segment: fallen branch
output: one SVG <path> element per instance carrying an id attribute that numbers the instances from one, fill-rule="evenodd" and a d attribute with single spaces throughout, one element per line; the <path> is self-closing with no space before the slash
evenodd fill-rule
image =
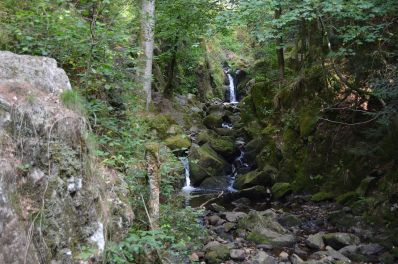
<path id="1" fill-rule="evenodd" d="M 321 120 L 332 123 L 337 124 L 349 126 L 353 126 L 366 124 L 371 122 L 377 119 L 380 115 L 379 113 L 378 115 L 377 115 L 373 118 L 369 120 L 361 122 L 353 123 L 349 123 L 337 121 L 332 120 L 324 118 L 320 118 L 317 120 Z"/>
<path id="2" fill-rule="evenodd" d="M 216 200 L 221 197 L 224 193 L 224 191 L 223 191 L 216 197 L 214 197 L 206 201 L 206 202 L 199 206 L 199 208 L 203 208 L 209 203 Z"/>

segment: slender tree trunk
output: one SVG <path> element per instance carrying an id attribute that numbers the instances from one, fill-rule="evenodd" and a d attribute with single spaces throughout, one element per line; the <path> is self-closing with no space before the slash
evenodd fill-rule
<path id="1" fill-rule="evenodd" d="M 173 82 L 175 75 L 175 70 L 177 63 L 177 51 L 178 47 L 176 43 L 172 51 L 172 57 L 169 65 L 168 66 L 168 79 L 166 85 L 164 89 L 164 97 L 169 98 L 171 98 L 173 94 Z"/>
<path id="2" fill-rule="evenodd" d="M 152 72 L 153 57 L 154 41 L 154 34 L 155 20 L 154 16 L 155 8 L 155 0 L 142 0 L 141 19 L 142 48 L 144 53 L 144 60 L 143 83 L 143 87 L 146 94 L 146 109 L 148 112 L 151 101 L 151 94 Z"/>
<path id="3" fill-rule="evenodd" d="M 280 79 L 283 80 L 284 80 L 285 74 L 285 66 L 284 55 L 284 51 L 282 46 L 283 40 L 282 36 L 276 39 L 277 52 L 278 66 L 279 64 Z M 280 7 L 275 10 L 275 19 L 279 19 L 281 16 L 282 12 L 282 8 Z M 278 28 L 279 31 L 283 30 L 279 28 Z"/>
<path id="4" fill-rule="evenodd" d="M 159 203 L 160 191 L 160 168 L 159 149 L 159 145 L 156 143 L 150 143 L 146 145 L 146 152 L 145 156 L 147 165 L 147 173 L 149 185 L 149 199 L 148 204 L 149 218 L 151 229 L 159 229 L 159 207 L 160 201 Z"/>

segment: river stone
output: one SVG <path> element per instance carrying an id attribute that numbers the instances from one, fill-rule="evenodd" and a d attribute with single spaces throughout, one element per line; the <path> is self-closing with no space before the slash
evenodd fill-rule
<path id="1" fill-rule="evenodd" d="M 210 215 L 212 216 L 208 217 L 208 221 L 210 225 L 217 225 L 218 221 L 219 223 L 220 217 L 217 215 Z"/>
<path id="2" fill-rule="evenodd" d="M 226 212 L 225 215 L 225 219 L 230 222 L 237 222 L 238 220 L 247 216 L 247 214 L 242 212 Z"/>
<path id="3" fill-rule="evenodd" d="M 288 213 L 284 213 L 278 218 L 279 224 L 280 222 L 283 226 L 290 227 L 296 226 L 298 225 L 302 222 L 300 218 L 295 215 Z"/>
<path id="4" fill-rule="evenodd" d="M 247 263 L 252 264 L 276 264 L 278 263 L 276 259 L 273 257 L 267 254 L 266 252 L 262 251 L 258 251 L 256 255 L 253 256 L 251 261 Z"/>
<path id="5" fill-rule="evenodd" d="M 380 253 L 384 249 L 381 245 L 373 243 L 374 244 L 363 244 L 359 245 L 359 249 L 362 254 L 367 255 L 374 255 Z"/>
<path id="6" fill-rule="evenodd" d="M 283 261 L 287 261 L 289 258 L 289 254 L 287 252 L 283 251 L 279 254 L 279 257 L 282 262 Z"/>
<path id="7" fill-rule="evenodd" d="M 309 235 L 306 241 L 305 241 L 308 247 L 318 250 L 322 250 L 325 246 L 323 239 L 323 237 L 325 233 L 324 232 L 320 232 L 318 233 L 313 235 Z"/>
<path id="8" fill-rule="evenodd" d="M 207 252 L 208 251 L 213 250 L 213 248 L 215 248 L 221 245 L 221 243 L 217 241 L 211 241 L 207 243 L 203 248 L 203 250 Z"/>
<path id="9" fill-rule="evenodd" d="M 309 257 L 312 259 L 316 259 L 322 261 L 320 262 L 310 262 L 313 263 L 337 263 L 340 261 L 342 261 L 344 263 L 351 263 L 351 260 L 339 252 L 335 250 L 329 246 L 327 246 L 326 249 L 326 251 L 319 251 L 314 253 Z"/>
<path id="10" fill-rule="evenodd" d="M 218 213 L 226 211 L 226 209 L 222 206 L 216 203 L 212 203 L 209 207 L 209 209 L 215 212 L 219 212 Z"/>
<path id="11" fill-rule="evenodd" d="M 245 250 L 241 249 L 233 249 L 230 251 L 230 255 L 231 259 L 239 261 L 241 261 L 245 260 L 246 256 Z"/>
<path id="12" fill-rule="evenodd" d="M 337 250 L 349 245 L 356 245 L 360 243 L 360 239 L 355 235 L 347 233 L 330 233 L 324 235 L 323 238 L 326 244 L 332 247 Z"/>
<path id="13" fill-rule="evenodd" d="M 212 149 L 208 143 L 201 146 L 195 145 L 191 146 L 189 163 L 191 171 L 190 178 L 194 186 L 198 186 L 205 179 L 212 176 L 217 177 L 227 175 L 231 170 L 231 166 L 219 155 Z"/>
<path id="14" fill-rule="evenodd" d="M 228 222 L 224 224 L 224 230 L 225 232 L 229 232 L 237 226 L 233 223 L 229 222 Z"/>
<path id="15" fill-rule="evenodd" d="M 224 260 L 228 259 L 230 252 L 229 246 L 220 244 L 221 245 L 215 246 L 214 246 L 209 250 L 207 252 L 205 256 L 205 258 L 208 264 L 218 264 L 222 262 Z"/>
<path id="16" fill-rule="evenodd" d="M 184 150 L 189 149 L 189 148 L 191 145 L 191 143 L 189 139 L 186 135 L 182 134 L 178 134 L 180 135 L 175 135 L 167 138 L 165 141 L 166 146 L 170 148 L 172 150 Z"/>

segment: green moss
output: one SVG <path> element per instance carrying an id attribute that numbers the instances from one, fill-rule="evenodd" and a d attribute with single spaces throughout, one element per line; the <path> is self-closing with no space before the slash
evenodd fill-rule
<path id="1" fill-rule="evenodd" d="M 243 189 L 255 186 L 257 185 L 266 186 L 270 185 L 275 179 L 275 178 L 277 171 L 276 169 L 270 166 L 266 166 L 263 170 L 259 171 L 252 171 L 238 177 L 235 183 L 235 187 L 238 189 Z"/>
<path id="2" fill-rule="evenodd" d="M 268 244 L 270 243 L 270 239 L 264 235 L 259 233 L 260 232 L 253 231 L 251 232 L 250 232 L 246 239 L 249 241 L 251 241 L 257 244 Z"/>
<path id="3" fill-rule="evenodd" d="M 147 120 L 149 127 L 157 131 L 161 139 L 165 139 L 168 135 L 168 131 L 170 127 L 174 124 L 174 122 L 169 115 L 159 114 L 157 115 L 153 115 L 148 117 Z"/>
<path id="4" fill-rule="evenodd" d="M 341 195 L 336 198 L 336 202 L 343 205 L 345 204 L 349 204 L 359 199 L 360 195 L 356 192 L 355 191 L 352 191 L 345 193 Z"/>
<path id="5" fill-rule="evenodd" d="M 317 193 L 313 195 L 312 194 L 311 201 L 316 202 L 320 202 L 329 200 L 333 200 L 334 196 L 334 194 L 329 192 L 319 192 Z"/>
<path id="6" fill-rule="evenodd" d="M 165 140 L 165 144 L 172 150 L 180 150 L 187 149 L 191 146 L 191 142 L 190 141 L 187 137 L 186 135 L 177 135 L 170 137 Z"/>
<path id="7" fill-rule="evenodd" d="M 272 187 L 272 192 L 275 197 L 275 198 L 279 199 L 284 197 L 286 195 L 292 191 L 292 189 L 290 183 L 275 183 Z"/>
<path id="8" fill-rule="evenodd" d="M 218 112 L 213 112 L 204 118 L 203 121 L 204 125 L 209 128 L 212 129 L 216 128 L 221 127 L 221 126 L 223 122 L 223 117 L 222 113 Z"/>
<path id="9" fill-rule="evenodd" d="M 302 137 L 306 137 L 313 133 L 313 132 L 318 121 L 318 117 L 319 109 L 316 107 L 311 106 L 307 106 L 302 108 L 299 114 L 299 122 L 300 134 Z"/>
<path id="10" fill-rule="evenodd" d="M 359 186 L 356 191 L 358 193 L 363 196 L 365 196 L 368 191 L 373 183 L 378 179 L 374 177 L 366 177 L 366 178 L 362 180 Z"/>

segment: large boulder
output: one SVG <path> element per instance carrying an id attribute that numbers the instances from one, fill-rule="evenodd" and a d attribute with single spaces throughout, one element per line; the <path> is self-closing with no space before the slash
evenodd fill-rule
<path id="1" fill-rule="evenodd" d="M 337 250 L 349 245 L 357 245 L 360 243 L 360 239 L 355 235 L 353 234 L 337 232 L 338 233 L 329 233 L 324 235 L 323 238 L 326 244 L 331 246 L 332 247 Z"/>
<path id="2" fill-rule="evenodd" d="M 227 175 L 231 171 L 231 167 L 225 159 L 219 155 L 212 149 L 208 143 L 201 146 L 195 145 L 194 144 L 191 148 L 189 157 L 190 161 L 189 163 L 191 171 L 190 177 L 192 182 L 194 186 L 199 186 L 203 180 L 209 177 L 222 177 Z"/>
<path id="3" fill-rule="evenodd" d="M 222 127 L 223 119 L 223 113 L 219 112 L 214 112 L 208 115 L 203 119 L 203 123 L 207 128 L 211 129 L 220 128 Z"/>
<path id="4" fill-rule="evenodd" d="M 0 158 L 0 263 L 64 263 L 85 262 L 82 256 L 89 249 L 91 255 L 101 261 L 101 257 L 105 250 L 106 230 L 112 230 L 112 240 L 124 237 L 135 216 L 127 202 L 128 193 L 122 178 L 101 166 L 93 156 L 93 150 L 87 138 L 88 131 L 87 122 L 83 116 L 64 106 L 60 99 L 61 90 L 67 90 L 61 95 L 76 96 L 70 89 L 68 78 L 62 69 L 57 68 L 55 60 L 48 58 L 16 55 L 9 52 L 0 52 L 0 143 L 1 147 Z"/>
<path id="5" fill-rule="evenodd" d="M 197 142 L 201 145 L 207 143 L 211 146 L 211 148 L 228 160 L 232 160 L 237 152 L 237 146 L 236 146 L 233 138 L 229 136 L 220 136 L 215 132 L 212 130 L 205 130 L 201 132 L 200 132 L 197 138 Z"/>
<path id="6" fill-rule="evenodd" d="M 57 67 L 57 63 L 56 60 L 51 58 L 25 55 L 19 55 L 6 51 L 0 51 L 0 85 L 9 84 L 28 85 L 46 92 L 59 93 L 63 91 L 71 89 L 71 85 L 67 76 L 64 70 Z"/>
<path id="7" fill-rule="evenodd" d="M 270 166 L 267 166 L 267 167 L 260 171 L 257 170 L 249 172 L 243 175 L 238 176 L 238 177 L 233 187 L 240 190 L 258 185 L 263 186 L 270 186 L 274 180 L 276 175 L 276 169 Z"/>
<path id="8" fill-rule="evenodd" d="M 188 149 L 191 145 L 191 143 L 189 139 L 186 135 L 182 134 L 180 134 L 178 135 L 172 136 L 166 139 L 165 142 L 168 147 L 172 150 L 184 150 Z"/>
<path id="9" fill-rule="evenodd" d="M 249 232 L 247 239 L 256 243 L 257 244 L 268 244 L 274 247 L 274 248 L 291 247 L 296 243 L 296 239 L 293 234 L 286 229 L 281 225 L 277 222 L 277 216 L 275 212 L 271 210 L 267 210 L 263 212 L 252 211 L 245 217 L 239 220 L 238 224 L 238 228 L 244 229 Z"/>

